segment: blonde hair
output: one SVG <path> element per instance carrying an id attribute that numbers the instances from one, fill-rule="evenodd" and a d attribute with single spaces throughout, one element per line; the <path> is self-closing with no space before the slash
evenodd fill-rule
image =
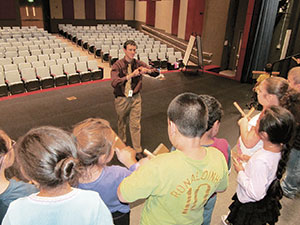
<path id="1" fill-rule="evenodd" d="M 113 133 L 108 121 L 98 118 L 89 118 L 75 125 L 73 131 L 73 135 L 76 140 L 78 153 L 78 158 L 81 166 L 86 167 L 96 165 L 104 166 L 107 158 L 110 156 L 112 149 L 112 145 Z M 105 154 L 105 162 L 99 162 L 99 157 Z"/>

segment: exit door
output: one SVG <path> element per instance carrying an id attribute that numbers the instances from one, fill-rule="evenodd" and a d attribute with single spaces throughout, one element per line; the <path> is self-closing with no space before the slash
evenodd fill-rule
<path id="1" fill-rule="evenodd" d="M 39 28 L 43 28 L 44 30 L 43 12 L 42 7 L 30 6 L 22 6 L 20 7 L 21 25 L 24 26 L 36 26 Z"/>

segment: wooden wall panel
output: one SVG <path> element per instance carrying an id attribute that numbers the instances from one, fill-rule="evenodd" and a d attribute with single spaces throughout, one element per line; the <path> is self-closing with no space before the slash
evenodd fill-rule
<path id="1" fill-rule="evenodd" d="M 156 2 L 155 21 L 155 27 L 163 30 L 167 32 L 167 33 L 171 33 L 172 23 L 173 2 L 173 1 L 174 0 L 161 0 L 163 1 L 158 1 Z"/>
<path id="2" fill-rule="evenodd" d="M 188 0 L 181 0 L 180 3 L 179 17 L 178 30 L 178 35 L 177 35 L 178 37 L 183 39 L 185 38 L 185 34 L 186 24 L 187 14 Z"/>
<path id="3" fill-rule="evenodd" d="M 156 5 L 156 1 L 151 0 L 147 0 L 146 18 L 146 24 L 151 26 L 155 26 L 155 17 Z"/>
<path id="4" fill-rule="evenodd" d="M 99 20 L 105 20 L 106 18 L 106 0 L 95 0 L 95 5 L 96 15 L 96 19 Z"/>
<path id="5" fill-rule="evenodd" d="M 63 17 L 63 19 L 74 19 L 74 7 L 73 0 L 62 0 Z"/>
<path id="6" fill-rule="evenodd" d="M 95 11 L 96 6 L 95 4 L 95 0 L 85 0 L 85 13 L 86 19 L 93 20 L 97 19 L 96 18 Z"/>
<path id="7" fill-rule="evenodd" d="M 178 34 L 179 17 L 180 7 L 180 0 L 173 0 L 173 4 L 172 19 L 172 28 L 171 32 L 172 34 L 177 36 Z"/>
<path id="8" fill-rule="evenodd" d="M 17 19 L 17 5 L 15 0 L 1 0 L 0 3 L 0 19 L 5 20 L 10 20 Z"/>
<path id="9" fill-rule="evenodd" d="M 51 19 L 63 19 L 62 1 L 63 0 L 51 0 L 50 2 L 49 0 L 50 7 L 50 11 Z"/>
<path id="10" fill-rule="evenodd" d="M 147 3 L 148 2 L 144 1 L 135 0 L 135 20 L 140 22 L 144 22 L 145 24 L 146 20 L 146 13 Z"/>
<path id="11" fill-rule="evenodd" d="M 125 0 L 125 14 L 124 19 L 127 20 L 134 20 L 134 10 L 135 6 L 134 8 L 135 1 L 133 0 Z"/>
<path id="12" fill-rule="evenodd" d="M 73 0 L 74 10 L 74 19 L 85 19 L 85 1 L 81 0 Z"/>
<path id="13" fill-rule="evenodd" d="M 106 19 L 109 20 L 124 20 L 125 10 L 125 0 L 106 0 Z"/>

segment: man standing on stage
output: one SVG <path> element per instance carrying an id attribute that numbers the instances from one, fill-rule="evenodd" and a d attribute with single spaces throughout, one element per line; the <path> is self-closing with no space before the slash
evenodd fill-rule
<path id="1" fill-rule="evenodd" d="M 142 101 L 140 93 L 142 86 L 142 74 L 150 73 L 154 71 L 145 63 L 141 61 L 134 58 L 136 52 L 137 44 L 132 40 L 128 40 L 123 45 L 125 54 L 124 58 L 120 59 L 112 65 L 111 76 L 112 80 L 111 84 L 114 89 L 115 101 L 115 107 L 118 118 L 118 135 L 125 144 L 126 142 L 126 127 L 128 117 L 129 119 L 129 125 L 132 143 L 134 149 L 136 150 L 138 158 L 142 156 L 141 137 L 141 127 L 140 123 L 141 117 L 141 105 Z"/>

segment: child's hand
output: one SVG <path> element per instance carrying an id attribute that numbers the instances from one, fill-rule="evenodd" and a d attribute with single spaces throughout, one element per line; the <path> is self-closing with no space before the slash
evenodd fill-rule
<path id="1" fill-rule="evenodd" d="M 141 159 L 137 162 L 141 165 L 145 165 L 144 164 L 148 163 L 149 159 L 150 160 L 152 159 L 148 157 L 146 157 Z"/>
<path id="2" fill-rule="evenodd" d="M 118 160 L 128 168 L 134 164 L 138 162 L 137 161 L 135 158 L 136 154 L 136 151 L 130 147 L 128 146 L 120 150 L 117 150 L 116 153 Z"/>
<path id="3" fill-rule="evenodd" d="M 241 156 L 241 160 L 245 162 L 248 162 L 251 157 L 251 156 L 243 154 Z"/>
<path id="4" fill-rule="evenodd" d="M 246 117 L 242 117 L 238 122 L 238 124 L 241 128 L 243 126 L 244 127 L 248 127 L 248 122 L 249 122 L 247 117 L 245 116 Z"/>
<path id="5" fill-rule="evenodd" d="M 242 163 L 234 157 L 233 158 L 233 164 L 235 169 L 238 174 L 239 171 L 243 171 L 244 169 Z"/>

